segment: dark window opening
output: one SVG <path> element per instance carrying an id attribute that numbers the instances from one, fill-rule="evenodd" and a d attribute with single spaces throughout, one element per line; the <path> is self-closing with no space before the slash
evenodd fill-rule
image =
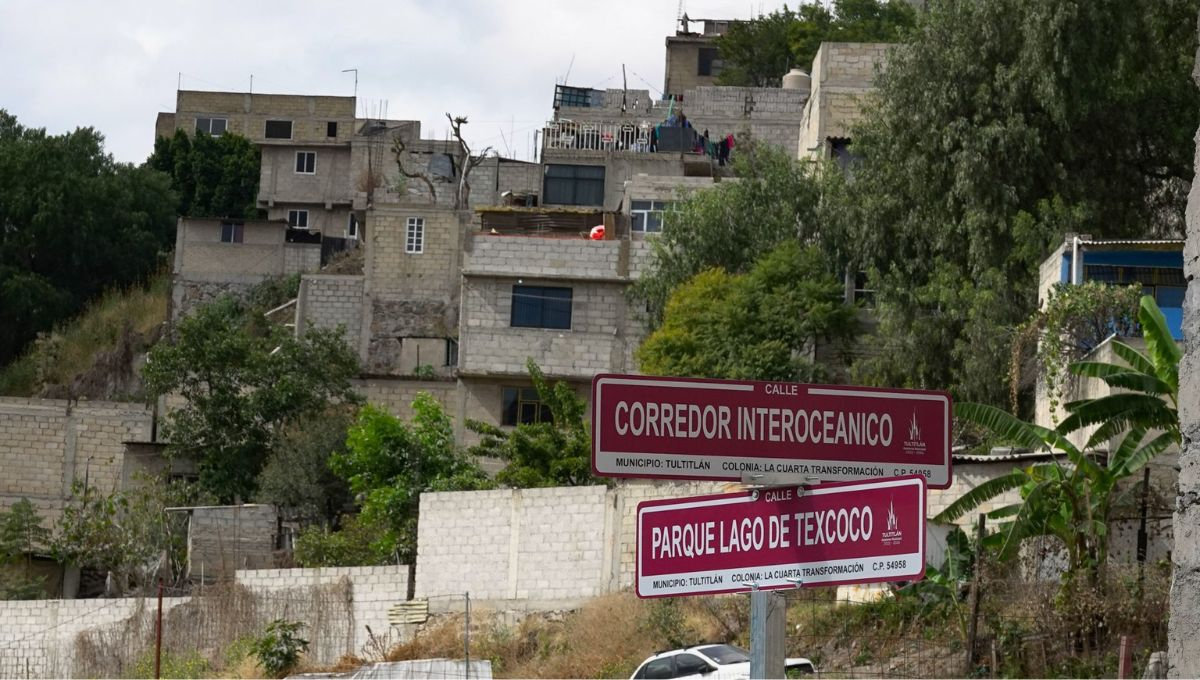
<path id="1" fill-rule="evenodd" d="M 547 165 L 545 169 L 543 198 L 545 204 L 602 206 L 604 202 L 605 168 L 601 166 L 567 165 Z"/>
<path id="2" fill-rule="evenodd" d="M 718 48 L 700 48 L 698 56 L 698 65 L 697 74 L 701 76 L 717 76 L 723 70 L 723 62 L 719 57 Z"/>
<path id="3" fill-rule="evenodd" d="M 244 224 L 240 222 L 221 222 L 221 242 L 226 243 L 242 243 L 244 236 Z"/>
<path id="4" fill-rule="evenodd" d="M 830 138 L 830 158 L 837 164 L 844 175 L 851 178 L 854 176 L 856 170 L 862 161 L 862 157 L 853 153 L 851 149 L 851 140 L 848 138 Z"/>
<path id="5" fill-rule="evenodd" d="M 289 210 L 287 220 L 290 227 L 300 229 L 308 229 L 308 218 L 309 214 L 307 210 Z"/>
<path id="6" fill-rule="evenodd" d="M 265 137 L 269 139 L 292 139 L 292 121 L 288 120 L 267 120 L 265 124 Z"/>
<path id="7" fill-rule="evenodd" d="M 853 301 L 857 303 L 861 302 L 864 307 L 875 307 L 875 291 L 870 285 L 867 272 L 860 271 L 855 274 L 854 291 Z"/>
<path id="8" fill-rule="evenodd" d="M 358 238 L 358 231 L 359 223 L 356 214 L 352 213 L 349 216 L 346 234 L 347 238 L 356 239 Z"/>
<path id="9" fill-rule="evenodd" d="M 337 136 L 338 123 L 334 121 L 329 121 L 331 122 L 327 122 L 327 137 L 333 138 Z"/>
<path id="10" fill-rule="evenodd" d="M 552 414 L 549 407 L 541 402 L 536 389 L 532 388 L 502 387 L 502 425 L 513 426 L 520 424 L 531 424 L 541 422 L 552 422 Z"/>
<path id="11" fill-rule="evenodd" d="M 458 363 L 458 344 L 457 340 L 448 337 L 446 340 L 444 365 L 448 367 L 457 367 Z"/>
<path id="12" fill-rule="evenodd" d="M 511 327 L 522 327 L 558 329 L 571 329 L 572 288 L 514 285 L 512 291 Z"/>

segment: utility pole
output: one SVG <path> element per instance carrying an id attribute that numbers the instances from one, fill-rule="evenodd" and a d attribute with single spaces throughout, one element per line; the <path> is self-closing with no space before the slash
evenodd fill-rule
<path id="1" fill-rule="evenodd" d="M 162 637 L 162 608 L 163 586 L 163 580 L 160 576 L 158 580 L 157 607 L 156 634 L 155 655 L 154 678 L 157 679 L 161 677 L 161 659 Z"/>
<path id="2" fill-rule="evenodd" d="M 464 636 L 464 677 L 469 680 L 471 675 L 470 670 L 470 597 L 469 591 L 465 593 L 465 613 Z"/>

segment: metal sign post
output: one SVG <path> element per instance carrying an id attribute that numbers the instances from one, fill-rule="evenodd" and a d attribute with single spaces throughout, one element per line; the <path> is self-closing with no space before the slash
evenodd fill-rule
<path id="1" fill-rule="evenodd" d="M 755 587 L 750 592 L 751 607 L 750 618 L 751 653 L 750 658 L 750 679 L 755 680 L 769 678 L 783 678 L 785 673 L 786 607 L 786 599 L 778 592 L 761 590 Z"/>

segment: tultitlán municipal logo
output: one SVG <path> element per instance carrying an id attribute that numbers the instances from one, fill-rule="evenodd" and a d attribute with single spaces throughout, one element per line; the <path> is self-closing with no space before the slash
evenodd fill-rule
<path id="1" fill-rule="evenodd" d="M 899 530 L 897 517 L 894 510 L 894 499 L 889 499 L 889 505 L 887 515 L 886 530 L 880 534 L 883 545 L 894 545 L 901 542 L 903 538 L 903 532 Z"/>
<path id="2" fill-rule="evenodd" d="M 905 453 L 923 455 L 926 451 L 926 444 L 923 438 L 918 421 L 915 409 L 909 422 L 907 435 L 903 443 L 903 449 Z"/>

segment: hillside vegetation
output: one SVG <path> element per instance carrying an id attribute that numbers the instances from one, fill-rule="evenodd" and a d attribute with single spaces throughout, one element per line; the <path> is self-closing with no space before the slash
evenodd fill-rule
<path id="1" fill-rule="evenodd" d="M 37 339 L 14 361 L 0 370 L 0 396 L 86 397 L 92 399 L 132 398 L 140 388 L 133 365 L 134 358 L 155 342 L 167 317 L 170 289 L 170 274 L 164 270 L 153 276 L 147 285 L 110 290 L 89 306 L 79 315 L 63 322 Z"/>

